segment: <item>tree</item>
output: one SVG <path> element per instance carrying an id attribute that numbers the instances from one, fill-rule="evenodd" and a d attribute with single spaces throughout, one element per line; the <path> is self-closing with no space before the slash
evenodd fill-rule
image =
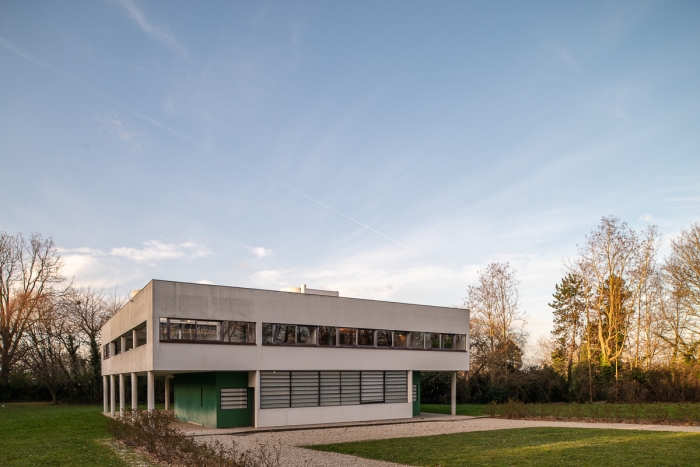
<path id="1" fill-rule="evenodd" d="M 700 316 L 700 223 L 695 223 L 687 230 L 683 229 L 678 238 L 671 240 L 671 253 L 666 262 L 665 267 L 669 279 L 675 288 L 682 291 L 682 301 L 688 312 L 696 316 Z"/>
<path id="2" fill-rule="evenodd" d="M 508 263 L 490 263 L 484 271 L 479 271 L 478 284 L 468 287 L 468 293 L 463 305 L 470 310 L 470 333 L 473 362 L 478 366 L 474 374 L 486 368 L 493 382 L 499 372 L 506 380 L 510 369 L 517 368 L 522 364 L 522 348 L 526 340 L 526 335 L 523 329 L 526 317 L 519 307 L 518 282 L 515 277 L 515 272 Z"/>
<path id="3" fill-rule="evenodd" d="M 13 236 L 0 231 L 0 380 L 7 385 L 11 370 L 26 350 L 22 345 L 26 333 L 34 323 L 41 319 L 43 311 L 47 309 L 47 304 L 57 293 L 56 287 L 63 279 L 60 274 L 62 264 L 51 238 L 43 239 L 39 233 L 33 233 L 27 242 L 21 233 Z"/>
<path id="4" fill-rule="evenodd" d="M 585 312 L 586 299 L 583 281 L 579 276 L 569 273 L 562 280 L 561 284 L 555 285 L 554 301 L 548 305 L 553 309 L 553 321 L 554 325 L 552 334 L 557 344 L 556 352 L 566 359 L 566 367 L 567 381 L 571 384 L 574 355 L 578 350 Z"/>
<path id="5" fill-rule="evenodd" d="M 73 370 L 70 375 L 76 380 L 74 384 L 81 389 L 85 398 L 89 401 L 98 400 L 101 396 L 102 379 L 101 374 L 101 356 L 99 344 L 100 331 L 105 322 L 113 316 L 124 303 L 124 298 L 118 296 L 116 289 L 111 293 L 95 290 L 91 285 L 86 287 L 70 289 L 62 298 L 59 303 L 60 311 L 67 323 L 70 332 L 65 341 L 66 348 L 71 356 Z M 85 374 L 78 371 L 82 366 L 77 362 L 81 358 L 86 359 Z"/>
<path id="6" fill-rule="evenodd" d="M 637 297 L 642 291 L 640 275 L 647 272 L 643 265 L 645 261 L 651 261 L 649 255 L 645 256 L 642 244 L 654 244 L 656 228 L 651 225 L 641 242 L 636 233 L 615 216 L 602 217 L 599 227 L 586 237 L 586 242 L 580 249 L 579 272 L 585 275 L 584 281 L 591 285 L 594 295 L 593 307 L 596 332 L 600 354 L 600 361 L 603 368 L 615 364 L 615 379 L 619 379 L 619 362 L 628 344 L 630 321 L 634 315 L 633 307 L 637 302 Z"/>
<path id="7" fill-rule="evenodd" d="M 61 386 L 70 379 L 72 375 L 80 372 L 80 362 L 77 355 L 77 348 L 72 342 L 72 333 L 68 322 L 62 314 L 57 310 L 55 301 L 46 300 L 44 304 L 45 309 L 41 311 L 40 318 L 33 321 L 23 338 L 25 349 L 22 360 L 25 367 L 29 369 L 34 377 L 49 390 L 53 402 L 57 404 L 58 391 Z"/>

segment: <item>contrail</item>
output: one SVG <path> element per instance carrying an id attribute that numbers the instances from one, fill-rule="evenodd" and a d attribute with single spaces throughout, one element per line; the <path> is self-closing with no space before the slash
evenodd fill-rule
<path id="1" fill-rule="evenodd" d="M 282 187 L 322 207 L 335 213 L 368 230 L 385 238 L 398 245 L 416 253 L 414 249 L 352 217 L 275 178 L 270 176 L 251 166 L 195 139 L 186 134 L 174 129 L 154 118 L 120 103 L 102 92 L 87 85 L 74 76 L 40 59 L 7 39 L 0 37 L 0 45 L 17 56 L 81 85 L 84 88 L 110 101 L 125 111 L 177 137 L 223 156 L 228 157 L 237 164 Z"/>

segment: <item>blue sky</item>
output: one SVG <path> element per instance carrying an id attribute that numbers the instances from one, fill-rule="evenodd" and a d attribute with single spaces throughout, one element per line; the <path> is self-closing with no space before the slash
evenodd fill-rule
<path id="1" fill-rule="evenodd" d="M 341 291 L 340 295 L 451 306 L 460 304 L 479 269 L 492 261 L 509 261 L 518 272 L 522 304 L 533 339 L 550 331 L 550 296 L 562 273 L 561 259 L 571 256 L 603 215 L 615 214 L 639 230 L 654 221 L 668 239 L 700 218 L 700 2 L 648 2 L 194 2 L 121 0 L 57 2 L 4 1 L 0 5 L 0 197 L 0 231 L 52 234 L 66 264 L 66 272 L 78 282 L 130 291 L 153 278 L 275 289 L 302 284 Z"/>

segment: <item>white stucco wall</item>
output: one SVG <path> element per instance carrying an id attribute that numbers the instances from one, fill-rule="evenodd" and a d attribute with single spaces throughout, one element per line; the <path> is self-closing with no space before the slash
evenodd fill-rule
<path id="1" fill-rule="evenodd" d="M 261 409 L 258 413 L 259 420 L 258 427 L 267 427 L 348 422 L 403 419 L 412 417 L 412 403 L 403 403 L 377 404 L 314 407 L 273 409 Z"/>

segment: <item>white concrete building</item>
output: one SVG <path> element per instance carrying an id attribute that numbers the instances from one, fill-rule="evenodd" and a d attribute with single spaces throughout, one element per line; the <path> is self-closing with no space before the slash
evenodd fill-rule
<path id="1" fill-rule="evenodd" d="M 126 409 L 125 390 L 127 377 L 135 395 L 138 376 L 146 376 L 148 383 L 148 409 L 155 408 L 154 382 L 155 376 L 166 376 L 166 408 L 169 408 L 170 390 L 174 385 L 174 413 L 180 419 L 213 427 L 248 426 L 261 427 L 408 418 L 418 414 L 420 401 L 420 371 L 452 371 L 452 400 L 454 412 L 456 371 L 469 370 L 469 312 L 463 309 L 418 305 L 340 297 L 337 292 L 308 289 L 304 286 L 275 291 L 152 280 L 102 327 L 105 413 L 117 411 L 117 386 L 120 411 Z M 136 408 L 136 397 L 132 397 L 132 406 Z"/>

